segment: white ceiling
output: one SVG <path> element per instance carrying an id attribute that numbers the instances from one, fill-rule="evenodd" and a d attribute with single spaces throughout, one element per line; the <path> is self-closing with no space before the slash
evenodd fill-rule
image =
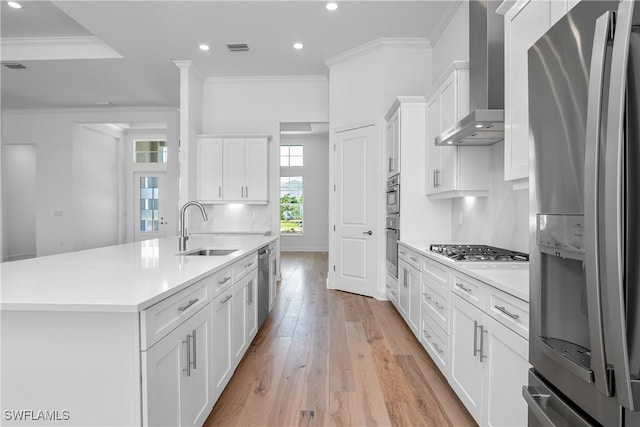
<path id="1" fill-rule="evenodd" d="M 328 74 L 324 61 L 372 41 L 384 38 L 424 38 L 434 42 L 462 0 L 392 1 L 338 1 L 339 9 L 331 13 L 325 9 L 325 1 L 310 0 L 300 1 L 113 1 L 26 1 L 24 9 L 14 10 L 2 1 L 0 35 L 2 43 L 0 60 L 23 63 L 27 70 L 11 70 L 1 66 L 2 109 L 57 108 L 93 107 L 97 101 L 109 101 L 115 106 L 177 107 L 179 102 L 178 69 L 173 60 L 191 60 L 197 73 L 203 77 L 270 76 L 308 76 Z M 251 51 L 232 53 L 225 48 L 227 43 L 248 43 Z M 204 42 L 212 45 L 209 52 L 199 51 L 198 45 Z M 304 49 L 297 51 L 291 47 L 297 41 L 304 43 Z"/>

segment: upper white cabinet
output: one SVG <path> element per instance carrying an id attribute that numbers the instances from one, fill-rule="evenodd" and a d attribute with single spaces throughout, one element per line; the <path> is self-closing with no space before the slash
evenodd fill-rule
<path id="1" fill-rule="evenodd" d="M 529 175 L 529 162 L 528 83 L 528 49 L 554 24 L 580 1 L 574 0 L 519 0 L 509 9 L 505 13 L 505 119 L 505 180 L 520 180 L 525 181 Z"/>
<path id="2" fill-rule="evenodd" d="M 268 199 L 268 161 L 269 157 L 268 144 L 270 137 L 266 136 L 255 136 L 249 137 L 200 135 L 197 140 L 198 157 L 197 180 L 197 198 L 202 201 L 209 202 L 233 202 L 266 203 Z"/>
<path id="3" fill-rule="evenodd" d="M 550 28 L 551 3 L 556 3 L 548 0 L 518 1 L 505 15 L 505 158 L 505 180 L 514 180 L 527 178 L 529 174 L 528 168 L 529 146 L 528 97 L 528 65 L 527 54 L 529 47 Z"/>
<path id="4" fill-rule="evenodd" d="M 400 109 L 398 108 L 392 112 L 390 117 L 387 118 L 386 133 L 387 160 L 386 165 L 387 178 L 389 178 L 399 173 L 400 173 Z"/>
<path id="5" fill-rule="evenodd" d="M 487 147 L 447 147 L 435 146 L 435 138 L 443 132 L 451 127 L 469 113 L 469 77 L 468 62 L 462 61 L 455 61 L 436 82 L 427 97 L 426 116 L 426 161 L 425 186 L 426 192 L 432 199 L 468 196 L 487 196 L 489 184 L 490 152 Z"/>

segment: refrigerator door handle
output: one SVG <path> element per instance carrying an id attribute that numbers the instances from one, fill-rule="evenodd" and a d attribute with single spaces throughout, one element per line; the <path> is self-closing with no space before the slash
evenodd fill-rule
<path id="1" fill-rule="evenodd" d="M 601 300 L 600 259 L 598 250 L 600 246 L 599 237 L 600 233 L 598 207 L 601 203 L 599 190 L 601 139 L 601 129 L 602 105 L 607 46 L 611 27 L 612 13 L 608 11 L 596 20 L 589 78 L 586 132 L 584 182 L 585 199 L 584 216 L 584 240 L 585 254 L 584 265 L 586 281 L 589 326 L 591 347 L 591 366 L 596 387 L 600 393 L 610 396 L 611 392 L 606 373 L 606 366 L 603 335 L 603 322 L 601 306 Z"/>
<path id="2" fill-rule="evenodd" d="M 634 4 L 633 0 L 623 0 L 619 3 L 612 54 L 607 115 L 604 190 L 604 200 L 606 208 L 604 216 L 604 250 L 607 291 L 607 305 L 605 314 L 610 323 L 606 336 L 609 342 L 607 358 L 614 368 L 616 395 L 620 404 L 630 410 L 635 410 L 634 399 L 631 387 L 628 351 L 626 332 L 626 314 L 623 275 L 623 260 L 622 235 L 623 231 L 622 212 L 623 195 L 622 178 L 623 143 L 624 133 L 623 129 L 624 123 L 626 100 L 627 70 Z"/>

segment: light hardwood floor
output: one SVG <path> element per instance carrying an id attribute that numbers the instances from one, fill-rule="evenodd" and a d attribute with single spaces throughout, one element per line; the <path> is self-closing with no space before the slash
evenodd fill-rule
<path id="1" fill-rule="evenodd" d="M 273 309 L 207 420 L 204 426 L 387 426 L 472 426 L 476 424 L 448 385 L 446 381 L 390 302 L 377 300 L 344 292 L 326 289 L 327 253 L 282 253 L 281 260 L 282 281 L 278 288 L 278 296 Z"/>

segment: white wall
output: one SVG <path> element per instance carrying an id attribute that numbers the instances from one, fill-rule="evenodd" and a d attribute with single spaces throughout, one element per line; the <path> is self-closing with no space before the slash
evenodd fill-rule
<path id="1" fill-rule="evenodd" d="M 262 208 L 258 205 L 235 208 L 234 213 L 223 207 L 208 207 L 208 212 L 214 212 L 213 225 L 207 224 L 207 227 L 224 225 L 233 220 L 233 227 L 242 226 L 242 221 L 235 220 L 238 218 L 251 219 L 247 226 L 257 229 L 267 222 L 272 233 L 279 233 L 279 141 L 280 122 L 327 122 L 329 118 L 329 93 L 327 80 L 323 77 L 278 77 L 268 78 L 206 79 L 204 86 L 202 126 L 202 133 L 246 134 L 250 133 L 269 134 L 273 138 L 269 146 L 269 196 L 270 202 L 267 208 Z M 193 216 L 191 226 L 193 232 L 203 228 L 202 221 Z"/>
<path id="2" fill-rule="evenodd" d="M 2 194 L 4 198 L 3 208 L 7 210 L 3 216 L 9 225 L 4 232 L 2 241 L 4 261 L 34 257 L 36 253 L 36 148 L 34 144 L 2 145 L 2 181 L 6 186 Z"/>
<path id="3" fill-rule="evenodd" d="M 280 167 L 280 176 L 303 176 L 304 203 L 304 235 L 281 235 L 280 248 L 284 251 L 328 251 L 329 219 L 329 133 L 317 135 L 285 135 L 281 136 L 281 144 L 303 145 L 304 149 L 304 167 Z"/>
<path id="4" fill-rule="evenodd" d="M 77 125 L 73 133 L 73 164 L 74 206 L 73 211 L 75 227 L 74 249 L 79 250 L 114 245 L 118 243 L 118 212 L 120 196 L 119 185 L 123 177 L 119 176 L 119 152 L 122 141 L 122 132 L 114 131 L 102 124 L 95 125 Z"/>
<path id="5" fill-rule="evenodd" d="M 468 1 L 461 1 L 454 15 L 438 39 L 439 40 L 433 42 L 433 66 L 432 70 L 433 80 L 437 80 L 449 65 L 456 60 L 469 60 L 469 6 Z"/>
<path id="6" fill-rule="evenodd" d="M 25 111 L 2 111 L 2 144 L 10 144 L 31 143 L 36 145 L 38 167 L 36 177 L 37 183 L 36 236 L 38 256 L 70 251 L 74 250 L 75 230 L 74 218 L 73 151 L 73 130 L 78 123 L 121 123 L 144 122 L 166 122 L 168 127 L 169 159 L 174 159 L 168 166 L 168 194 L 177 202 L 179 167 L 177 160 L 178 148 L 178 115 L 174 109 L 111 109 Z M 168 218 L 173 224 L 177 224 L 177 211 L 169 209 Z"/>
<path id="7" fill-rule="evenodd" d="M 529 253 L 528 220 L 528 191 L 524 190 L 514 191 L 510 182 L 504 182 L 504 141 L 487 148 L 491 150 L 490 195 L 486 198 L 455 198 L 453 204 L 452 224 L 454 243 L 485 244 Z M 460 215 L 462 215 L 462 224 L 460 224 Z"/>

